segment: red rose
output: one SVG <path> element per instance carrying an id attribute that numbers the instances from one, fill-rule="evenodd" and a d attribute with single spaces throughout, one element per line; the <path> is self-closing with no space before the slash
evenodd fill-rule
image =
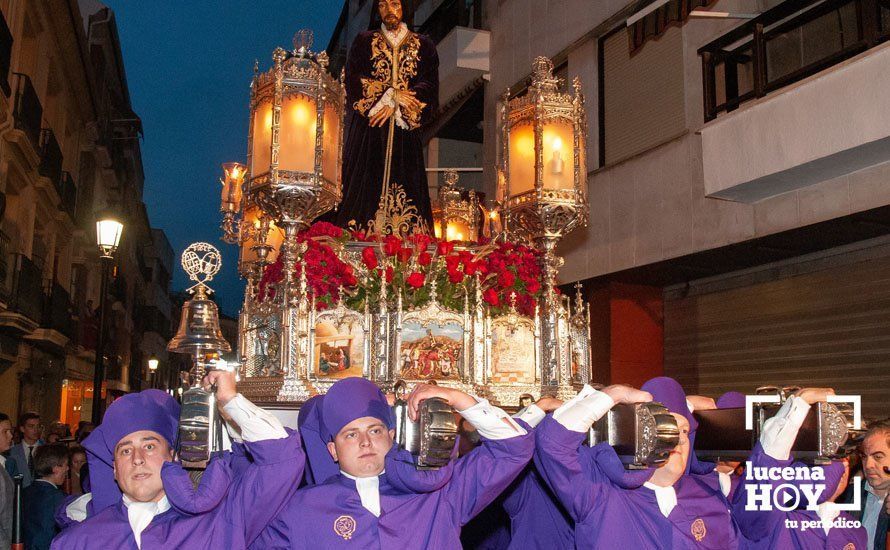
<path id="1" fill-rule="evenodd" d="M 386 268 L 385 275 L 385 279 L 387 283 L 391 283 L 393 279 L 394 275 L 393 267 L 389 266 L 387 267 Z"/>
<path id="2" fill-rule="evenodd" d="M 464 272 L 467 276 L 471 276 L 475 275 L 478 269 L 479 262 L 469 261 L 464 264 Z"/>
<path id="3" fill-rule="evenodd" d="M 450 270 L 449 268 L 448 273 L 449 280 L 451 283 L 458 284 L 463 281 L 464 275 L 461 271 L 457 270 Z"/>
<path id="4" fill-rule="evenodd" d="M 364 248 L 362 252 L 362 260 L 365 266 L 370 270 L 372 270 L 376 268 L 378 264 L 375 248 L 370 246 Z"/>
<path id="5" fill-rule="evenodd" d="M 536 304 L 537 306 L 536 300 L 527 294 L 522 294 L 519 298 L 517 306 L 517 310 L 522 314 L 528 316 L 532 316 L 535 314 Z"/>
<path id="6" fill-rule="evenodd" d="M 395 256 L 399 251 L 402 247 L 402 242 L 399 238 L 392 235 L 387 235 L 384 240 L 384 251 L 386 255 L 391 256 Z"/>
<path id="7" fill-rule="evenodd" d="M 418 264 L 422 266 L 429 266 L 432 260 L 432 256 L 429 253 L 424 251 L 418 255 Z"/>
<path id="8" fill-rule="evenodd" d="M 541 288 L 540 283 L 536 280 L 533 279 L 526 282 L 526 290 L 531 294 L 535 294 L 539 292 Z"/>
<path id="9" fill-rule="evenodd" d="M 417 289 L 423 286 L 425 281 L 425 274 L 417 272 L 413 272 L 407 277 L 406 282 L 408 285 L 416 289 Z"/>
<path id="10" fill-rule="evenodd" d="M 460 258 L 456 256 L 447 256 L 445 259 L 446 268 L 450 271 L 457 270 L 460 263 Z"/>
<path id="11" fill-rule="evenodd" d="M 493 288 L 489 288 L 484 291 L 483 296 L 484 301 L 488 303 L 491 306 L 498 306 L 500 302 L 497 292 Z"/>
<path id="12" fill-rule="evenodd" d="M 515 283 L 515 277 L 511 271 L 505 270 L 500 273 L 498 277 L 498 282 L 501 287 L 506 288 L 512 288 Z"/>
<path id="13" fill-rule="evenodd" d="M 411 257 L 413 253 L 413 249 L 405 247 L 407 248 L 400 248 L 398 252 L 398 260 L 401 262 L 406 263 Z"/>
<path id="14" fill-rule="evenodd" d="M 432 241 L 431 237 L 425 234 L 415 234 L 413 237 L 413 242 L 417 250 L 422 251 L 426 250 L 429 245 Z"/>
<path id="15" fill-rule="evenodd" d="M 453 242 L 440 241 L 437 246 L 437 251 L 439 255 L 446 255 L 450 254 L 453 250 L 455 245 Z"/>

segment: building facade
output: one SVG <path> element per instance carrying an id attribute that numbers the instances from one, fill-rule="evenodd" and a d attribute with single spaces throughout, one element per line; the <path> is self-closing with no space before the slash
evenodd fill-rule
<path id="1" fill-rule="evenodd" d="M 100 274 L 95 225 L 97 214 L 111 208 L 126 225 L 108 289 L 105 360 L 107 374 L 106 399 L 148 386 L 147 358 L 153 355 L 163 358 L 170 325 L 169 287 L 173 253 L 162 231 L 151 229 L 142 199 L 144 180 L 140 150 L 141 122 L 132 110 L 114 17 L 110 9 L 95 0 L 55 0 L 48 2 L 5 0 L 0 1 L 0 89 L 0 192 L 3 198 L 0 250 L 0 408 L 11 416 L 30 409 L 40 412 L 47 423 L 58 418 L 72 426 L 91 416 L 92 382 L 98 329 Z"/>
<path id="2" fill-rule="evenodd" d="M 503 90 L 523 91 L 535 56 L 549 56 L 564 78 L 580 77 L 587 100 L 590 220 L 586 229 L 579 229 L 560 246 L 566 261 L 560 281 L 582 281 L 592 304 L 597 381 L 638 383 L 661 372 L 677 377 L 689 391 L 715 396 L 730 389 L 749 391 L 766 384 L 834 386 L 842 393 L 862 395 L 866 415 L 890 414 L 886 393 L 890 383 L 890 199 L 890 43 L 890 5 L 886 1 L 728 0 L 689 2 L 671 1 L 489 0 L 485 5 L 491 32 L 490 81 L 486 88 L 484 120 L 484 167 L 494 167 L 497 156 L 496 112 Z M 489 192 L 494 189 L 496 174 L 487 169 L 484 181 Z M 721 12 L 716 18 L 699 11 Z"/>

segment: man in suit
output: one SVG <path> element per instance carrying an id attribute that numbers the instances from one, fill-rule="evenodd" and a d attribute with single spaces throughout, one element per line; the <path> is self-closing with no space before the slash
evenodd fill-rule
<path id="1" fill-rule="evenodd" d="M 888 526 L 890 519 L 888 512 L 889 500 L 887 496 L 890 491 L 890 474 L 887 470 L 890 466 L 890 418 L 870 423 L 859 450 L 862 460 L 862 470 L 866 480 L 862 509 L 860 519 L 868 534 L 868 550 L 886 550 L 888 543 Z"/>
<path id="2" fill-rule="evenodd" d="M 20 416 L 18 428 L 22 435 L 22 441 L 10 449 L 10 459 L 6 469 L 12 475 L 17 473 L 23 475 L 22 488 L 28 487 L 36 477 L 35 473 L 34 454 L 39 446 L 45 443 L 40 439 L 42 428 L 40 415 L 35 412 L 25 412 Z"/>
<path id="3" fill-rule="evenodd" d="M 11 543 L 11 536 L 14 489 L 13 482 L 5 467 L 7 458 L 3 456 L 11 447 L 13 439 L 13 428 L 8 415 L 0 412 L 0 548 L 9 548 Z"/>
<path id="4" fill-rule="evenodd" d="M 28 550 L 48 550 L 57 531 L 54 517 L 56 510 L 64 498 L 64 494 L 60 488 L 67 478 L 69 466 L 67 448 L 61 444 L 47 444 L 37 448 L 34 455 L 35 471 L 37 478 L 30 486 L 23 490 L 23 532 L 25 545 Z"/>

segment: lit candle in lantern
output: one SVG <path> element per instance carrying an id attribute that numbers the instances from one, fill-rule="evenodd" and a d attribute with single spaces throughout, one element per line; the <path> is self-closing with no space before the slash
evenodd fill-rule
<path id="1" fill-rule="evenodd" d="M 246 172 L 245 167 L 239 163 L 223 163 L 224 177 L 221 181 L 222 185 L 221 202 L 221 210 L 225 212 L 237 212 L 240 207 L 243 180 Z"/>
<path id="2" fill-rule="evenodd" d="M 453 224 L 449 223 L 447 226 L 446 233 L 446 240 L 449 241 L 455 240 L 455 237 L 457 233 L 456 229 Z"/>
<path id="3" fill-rule="evenodd" d="M 558 175 L 562 174 L 564 166 L 564 161 L 561 156 L 562 141 L 557 135 L 553 140 L 552 144 L 553 150 L 553 154 L 550 165 L 551 174 Z"/>

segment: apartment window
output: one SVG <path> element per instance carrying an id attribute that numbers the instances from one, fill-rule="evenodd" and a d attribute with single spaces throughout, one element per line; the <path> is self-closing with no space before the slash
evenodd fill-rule
<path id="1" fill-rule="evenodd" d="M 685 106 L 682 33 L 679 27 L 672 27 L 658 38 L 648 42 L 631 56 L 626 28 L 621 26 L 599 40 L 599 98 L 600 166 L 610 165 L 626 159 L 667 141 L 685 131 Z"/>

